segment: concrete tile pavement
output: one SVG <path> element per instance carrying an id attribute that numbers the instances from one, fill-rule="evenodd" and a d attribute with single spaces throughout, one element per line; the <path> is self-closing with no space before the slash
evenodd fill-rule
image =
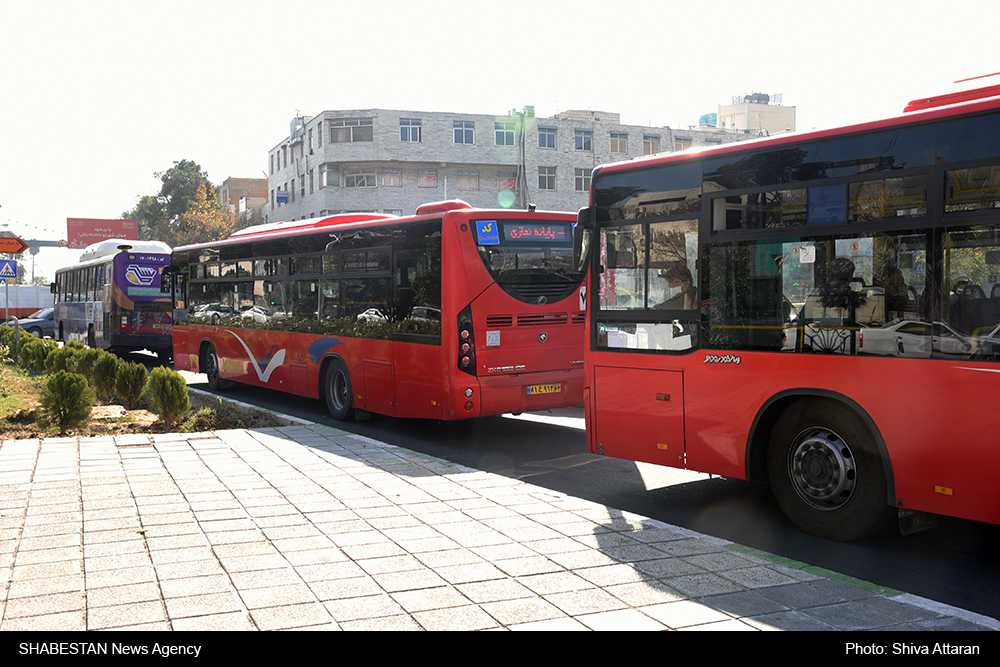
<path id="1" fill-rule="evenodd" d="M 8 441 L 0 443 L 0 615 L 0 630 L 270 630 L 293 629 L 366 630 L 996 630 L 998 622 L 893 591 L 883 591 L 719 540 L 493 474 L 470 469 L 316 424 L 247 431 Z"/>

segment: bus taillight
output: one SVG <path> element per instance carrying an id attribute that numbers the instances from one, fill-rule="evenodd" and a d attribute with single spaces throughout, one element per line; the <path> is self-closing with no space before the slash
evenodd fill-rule
<path id="1" fill-rule="evenodd" d="M 458 314 L 459 349 L 458 352 L 458 369 L 471 375 L 476 375 L 475 358 L 475 349 L 472 318 L 471 315 L 471 307 L 469 305 Z"/>

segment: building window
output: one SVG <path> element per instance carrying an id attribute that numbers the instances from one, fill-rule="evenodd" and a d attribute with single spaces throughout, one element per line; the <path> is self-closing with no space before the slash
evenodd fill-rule
<path id="1" fill-rule="evenodd" d="M 399 187 L 402 185 L 401 180 L 401 169 L 382 168 L 382 187 Z"/>
<path id="2" fill-rule="evenodd" d="M 495 130 L 496 146 L 514 146 L 514 141 L 515 127 L 513 122 L 495 122 Z"/>
<path id="3" fill-rule="evenodd" d="M 579 192 L 589 192 L 591 184 L 591 179 L 592 171 L 584 168 L 575 168 L 575 190 Z"/>
<path id="4" fill-rule="evenodd" d="M 376 178 L 374 170 L 358 169 L 344 170 L 344 188 L 359 188 L 376 187 Z"/>
<path id="5" fill-rule="evenodd" d="M 574 135 L 575 139 L 575 150 L 580 151 L 592 151 L 592 132 L 584 130 L 576 130 Z"/>
<path id="6" fill-rule="evenodd" d="M 334 164 L 325 164 L 320 166 L 320 187 L 339 187 L 340 183 L 340 173 L 339 166 Z"/>
<path id="7" fill-rule="evenodd" d="M 418 170 L 418 187 L 427 188 L 437 188 L 436 174 L 436 170 Z"/>
<path id="8" fill-rule="evenodd" d="M 422 138 L 421 119 L 408 119 L 400 118 L 400 142 L 421 142 Z"/>
<path id="9" fill-rule="evenodd" d="M 466 144 L 470 145 L 474 144 L 474 122 L 464 121 L 453 121 L 454 135 L 454 143 L 459 144 Z"/>
<path id="10" fill-rule="evenodd" d="M 373 119 L 369 118 L 354 118 L 350 119 L 335 119 L 330 122 L 331 143 L 346 142 L 373 141 Z"/>
<path id="11" fill-rule="evenodd" d="M 610 136 L 611 140 L 611 153 L 627 153 L 628 134 L 624 133 L 612 132 Z"/>
<path id="12" fill-rule="evenodd" d="M 323 125 L 321 120 L 317 125 L 317 143 L 320 148 L 323 144 Z"/>
<path id="13" fill-rule="evenodd" d="M 554 191 L 556 188 L 556 167 L 538 167 L 538 186 L 540 190 L 545 190 Z"/>
<path id="14" fill-rule="evenodd" d="M 300 183 L 300 196 L 305 196 L 306 192 L 306 178 L 305 173 L 299 177 Z"/>
<path id="15" fill-rule="evenodd" d="M 680 151 L 685 150 L 691 148 L 692 144 L 692 139 L 690 138 L 675 137 L 674 144 L 674 151 Z"/>
<path id="16" fill-rule="evenodd" d="M 310 170 L 308 174 L 309 186 L 309 194 L 314 194 L 315 188 L 314 170 Z"/>
<path id="17" fill-rule="evenodd" d="M 539 131 L 538 140 L 538 147 L 541 148 L 555 149 L 556 129 L 554 128 L 539 127 L 538 133 Z"/>
<path id="18" fill-rule="evenodd" d="M 659 147 L 660 137 L 653 135 L 644 135 L 643 140 L 643 155 L 649 155 L 659 153 Z"/>
<path id="19" fill-rule="evenodd" d="M 516 191 L 516 172 L 498 172 L 497 177 L 497 189 L 500 191 Z"/>
<path id="20" fill-rule="evenodd" d="M 458 171 L 458 186 L 460 190 L 479 190 L 479 173 L 474 171 L 469 172 L 465 171 Z"/>

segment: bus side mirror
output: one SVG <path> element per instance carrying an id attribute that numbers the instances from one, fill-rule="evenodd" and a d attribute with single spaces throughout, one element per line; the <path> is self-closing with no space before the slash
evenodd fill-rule
<path id="1" fill-rule="evenodd" d="M 51 283 L 50 284 L 50 291 L 52 294 L 56 294 L 58 289 L 58 284 L 55 282 Z"/>
<path id="2" fill-rule="evenodd" d="M 160 294 L 170 294 L 173 280 L 173 272 L 170 267 L 166 267 L 161 271 L 160 278 Z"/>
<path id="3" fill-rule="evenodd" d="M 577 222 L 574 228 L 574 260 L 577 271 L 584 272 L 588 264 L 590 249 L 592 244 L 593 224 L 592 208 L 588 207 L 579 209 Z"/>

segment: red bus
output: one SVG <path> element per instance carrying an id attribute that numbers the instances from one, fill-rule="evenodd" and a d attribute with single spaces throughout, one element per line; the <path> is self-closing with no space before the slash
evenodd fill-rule
<path id="1" fill-rule="evenodd" d="M 462 201 L 422 205 L 412 217 L 354 214 L 268 224 L 243 230 L 222 241 L 175 248 L 170 271 L 175 284 L 173 341 L 176 369 L 206 373 L 213 391 L 235 381 L 325 400 L 333 417 L 344 421 L 369 412 L 398 417 L 451 420 L 582 404 L 584 305 L 582 275 L 572 268 L 574 214 L 548 212 L 474 209 Z"/>
<path id="2" fill-rule="evenodd" d="M 580 211 L 577 227 L 577 265 L 587 268 L 590 286 L 585 361 L 585 411 L 590 452 L 736 478 L 768 481 L 782 510 L 802 530 L 834 540 L 856 539 L 876 532 L 897 517 L 904 533 L 916 530 L 937 514 L 1000 523 L 1000 432 L 993 398 L 1000 393 L 1000 96 L 953 104 L 949 97 L 911 102 L 912 113 L 834 130 L 781 136 L 597 167 L 593 175 L 590 206 Z"/>

